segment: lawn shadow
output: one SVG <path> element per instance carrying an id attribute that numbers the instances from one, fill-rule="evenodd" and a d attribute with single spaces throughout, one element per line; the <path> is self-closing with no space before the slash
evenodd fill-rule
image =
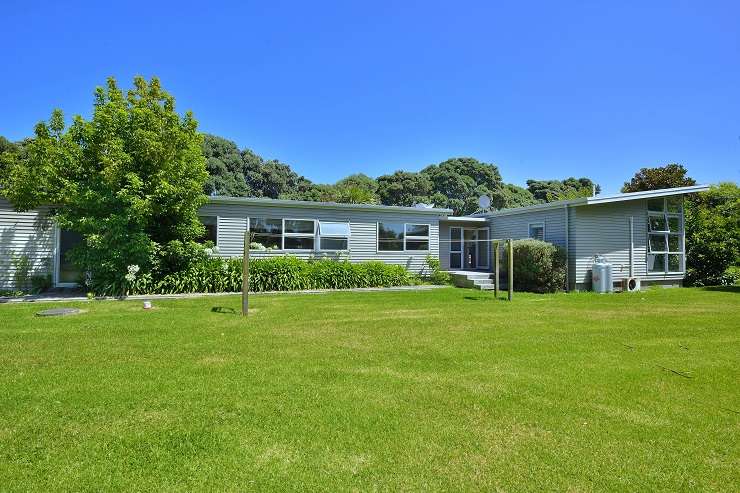
<path id="1" fill-rule="evenodd" d="M 234 308 L 221 306 L 215 306 L 211 308 L 211 312 L 225 314 L 230 314 L 234 315 L 238 314 L 236 310 Z"/>
<path id="2" fill-rule="evenodd" d="M 740 286 L 734 285 L 736 286 L 711 286 L 703 287 L 702 290 L 708 291 L 725 292 L 736 293 L 740 293 Z"/>
<path id="3" fill-rule="evenodd" d="M 464 300 L 477 301 L 493 301 L 504 300 L 505 298 L 489 296 L 477 296 L 467 295 L 463 297 Z"/>

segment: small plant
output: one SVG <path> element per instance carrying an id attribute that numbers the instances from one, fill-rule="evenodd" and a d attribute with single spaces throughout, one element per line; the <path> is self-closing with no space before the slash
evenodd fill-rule
<path id="1" fill-rule="evenodd" d="M 445 285 L 451 283 L 451 277 L 449 273 L 441 270 L 440 268 L 441 266 L 439 258 L 431 255 L 426 256 L 426 262 L 430 270 L 427 280 L 433 284 L 438 285 Z"/>
<path id="2" fill-rule="evenodd" d="M 31 287 L 32 293 L 37 294 L 46 291 L 51 288 L 52 284 L 52 278 L 51 274 L 36 274 L 31 277 Z"/>
<path id="3" fill-rule="evenodd" d="M 28 255 L 22 254 L 24 255 L 13 255 L 12 259 L 12 263 L 14 270 L 14 275 L 13 277 L 15 286 L 22 290 L 28 289 L 31 278 L 32 263 Z"/>

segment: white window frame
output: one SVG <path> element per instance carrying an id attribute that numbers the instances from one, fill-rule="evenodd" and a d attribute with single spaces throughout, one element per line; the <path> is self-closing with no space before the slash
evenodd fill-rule
<path id="1" fill-rule="evenodd" d="M 647 223 L 646 270 L 647 275 L 670 275 L 685 274 L 686 270 L 685 239 L 684 208 L 682 199 L 680 205 L 679 212 L 668 212 L 667 205 L 668 197 L 663 197 L 663 211 L 657 211 L 650 210 L 647 201 L 646 206 L 647 214 L 646 219 Z M 651 255 L 663 255 L 663 270 L 659 271 L 650 271 L 649 259 Z M 661 230 L 650 230 L 650 221 L 651 217 L 663 218 L 665 225 L 665 229 Z M 651 237 L 661 237 L 663 241 L 664 250 L 651 250 Z M 669 259 L 670 255 L 675 255 L 679 256 L 680 262 L 679 270 L 669 270 Z M 679 241 L 679 251 L 669 251 L 669 237 L 678 237 Z M 678 219 L 679 223 L 679 227 L 677 232 L 670 230 L 669 222 L 671 218 Z"/>
<path id="2" fill-rule="evenodd" d="M 429 252 L 431 247 L 430 241 L 431 233 L 431 224 L 421 223 L 404 223 L 404 240 L 403 238 L 404 250 L 406 252 Z M 408 236 L 407 231 L 409 226 L 427 226 L 427 236 Z M 424 250 L 417 250 L 419 249 L 409 250 L 407 247 L 407 240 L 416 241 L 427 241 L 427 248 Z"/>
<path id="3" fill-rule="evenodd" d="M 328 252 L 345 252 L 350 250 L 351 225 L 349 221 L 324 221 L 322 222 L 329 223 L 335 223 L 346 224 L 348 229 L 348 233 L 346 236 L 332 235 L 322 235 L 320 230 L 322 221 L 320 219 L 317 224 L 315 246 L 317 251 Z M 327 249 L 321 248 L 321 239 L 324 238 L 328 239 L 347 240 L 347 249 Z"/>
<path id="4" fill-rule="evenodd" d="M 532 236 L 532 227 L 541 227 L 542 229 L 542 240 L 540 241 L 546 241 L 546 230 L 545 223 L 544 221 L 541 221 L 537 222 L 532 222 L 528 223 L 528 238 L 531 239 L 537 239 Z"/>
<path id="5" fill-rule="evenodd" d="M 282 251 L 308 252 L 315 251 L 317 247 L 316 241 L 317 235 L 317 220 L 308 218 L 283 218 L 282 223 Z M 304 221 L 313 223 L 313 234 L 301 233 L 287 233 L 285 225 L 287 221 Z M 314 248 L 308 249 L 303 249 L 285 248 L 285 239 L 290 237 L 297 238 L 312 238 L 314 242 Z"/>
<path id="6" fill-rule="evenodd" d="M 276 220 L 280 219 L 282 221 L 281 224 L 280 244 L 279 248 L 270 250 L 271 251 L 276 251 L 280 252 L 283 251 L 284 227 L 284 221 L 282 218 L 265 216 L 257 216 L 251 217 L 247 216 L 247 230 L 250 234 L 250 238 L 252 233 L 251 226 L 251 219 L 263 219 L 267 220 L 271 219 Z M 250 251 L 262 251 L 260 250 L 254 250 L 250 248 Z M 250 246 L 253 241 L 250 240 Z M 260 233 L 254 233 L 257 234 L 262 234 Z"/>
<path id="7" fill-rule="evenodd" d="M 449 252 L 450 256 L 449 261 L 449 268 L 463 269 L 463 256 L 462 258 L 463 250 L 463 228 L 459 226 L 449 227 L 449 237 L 450 243 Z M 452 258 L 453 254 L 459 256 L 459 267 L 452 267 Z M 453 230 L 459 230 L 459 240 L 453 240 Z M 459 244 L 459 249 L 453 251 L 453 243 L 456 242 Z"/>
<path id="8" fill-rule="evenodd" d="M 407 254 L 424 253 L 428 254 L 431 250 L 431 224 L 427 223 L 422 223 L 398 221 L 376 221 L 376 253 L 380 254 L 389 253 L 403 253 Z M 379 226 L 381 223 L 396 224 L 403 224 L 403 237 L 402 241 L 403 245 L 403 249 L 399 250 L 380 250 Z M 409 225 L 414 226 L 427 226 L 428 230 L 428 236 L 407 236 L 406 232 Z M 406 246 L 406 239 L 421 241 L 426 241 L 428 245 L 426 250 L 408 250 Z"/>
<path id="9" fill-rule="evenodd" d="M 490 267 L 491 248 L 490 233 L 490 227 L 482 227 L 480 228 L 476 228 L 476 251 L 477 269 L 489 269 Z M 481 246 L 483 242 L 480 239 L 480 232 L 484 229 L 487 233 L 487 238 L 485 241 L 488 251 L 485 257 L 485 263 L 481 262 L 482 255 L 481 254 Z M 544 228 L 543 231 L 544 234 Z"/>

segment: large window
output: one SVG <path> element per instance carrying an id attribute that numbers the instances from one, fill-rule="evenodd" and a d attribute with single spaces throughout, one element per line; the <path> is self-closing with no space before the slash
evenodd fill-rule
<path id="1" fill-rule="evenodd" d="M 258 218 L 249 218 L 250 233 L 252 233 L 252 242 L 260 244 L 265 248 L 278 249 L 282 249 L 282 230 L 283 228 L 282 219 Z"/>
<path id="2" fill-rule="evenodd" d="M 648 243 L 647 266 L 648 273 L 684 273 L 684 230 L 682 210 L 682 196 L 677 196 L 648 200 Z"/>
<path id="3" fill-rule="evenodd" d="M 316 228 L 315 221 L 311 219 L 284 219 L 284 250 L 313 250 L 315 245 L 315 240 Z"/>
<path id="4" fill-rule="evenodd" d="M 378 224 L 378 251 L 429 251 L 429 235 L 430 227 L 428 224 L 396 223 L 382 222 Z"/>
<path id="5" fill-rule="evenodd" d="M 319 244 L 320 250 L 337 251 L 348 250 L 348 245 L 350 233 L 350 228 L 349 223 L 343 222 L 327 222 L 321 221 L 319 224 Z"/>
<path id="6" fill-rule="evenodd" d="M 198 217 L 205 228 L 205 233 L 198 241 L 202 243 L 210 241 L 217 245 L 217 240 L 218 236 L 217 232 L 218 226 L 218 218 L 215 216 L 203 216 Z"/>

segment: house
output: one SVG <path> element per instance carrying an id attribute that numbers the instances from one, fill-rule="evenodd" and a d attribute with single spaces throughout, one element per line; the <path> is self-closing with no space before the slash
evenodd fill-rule
<path id="1" fill-rule="evenodd" d="M 681 285 L 685 274 L 683 196 L 706 190 L 708 186 L 691 186 L 662 190 L 582 198 L 457 217 L 448 209 L 309 202 L 255 198 L 214 197 L 198 212 L 207 230 L 207 237 L 217 245 L 216 255 L 227 257 L 241 256 L 246 229 L 253 234 L 251 255 L 256 258 L 289 254 L 304 258 L 345 258 L 352 262 L 377 261 L 401 265 L 417 273 L 427 268 L 426 256 L 438 257 L 443 268 L 450 271 L 484 273 L 492 271 L 491 239 L 515 238 L 538 238 L 560 246 L 567 252 L 568 289 L 589 290 L 591 265 L 594 255 L 604 255 L 613 264 L 616 281 L 629 277 L 639 277 L 643 284 Z M 51 273 L 55 286 L 74 286 L 79 275 L 63 254 L 81 240 L 76 234 L 58 229 L 48 217 L 46 208 L 22 213 L 15 212 L 7 201 L 0 198 L 0 289 L 14 289 L 21 261 L 27 260 L 35 273 Z"/>

